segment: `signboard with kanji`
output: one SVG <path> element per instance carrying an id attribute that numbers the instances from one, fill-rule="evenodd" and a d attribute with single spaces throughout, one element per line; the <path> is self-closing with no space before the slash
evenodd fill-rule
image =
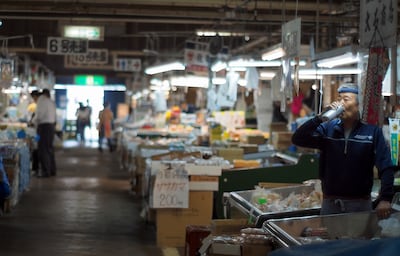
<path id="1" fill-rule="evenodd" d="M 114 60 L 114 70 L 117 71 L 133 72 L 137 72 L 141 71 L 141 59 L 137 58 L 117 58 L 115 59 Z"/>
<path id="2" fill-rule="evenodd" d="M 206 43 L 187 41 L 185 44 L 184 55 L 184 59 L 186 67 L 186 72 L 198 74 L 207 74 L 208 72 L 208 61 L 209 49 L 209 45 L 210 44 Z"/>
<path id="3" fill-rule="evenodd" d="M 75 39 L 71 38 L 53 37 L 48 37 L 47 44 L 47 54 L 52 55 L 65 55 L 86 54 L 88 51 L 88 40 L 86 39 Z"/>
<path id="4" fill-rule="evenodd" d="M 362 48 L 381 47 L 391 47 L 396 45 L 397 29 L 397 7 L 398 5 L 397 0 L 361 0 L 360 27 L 360 45 Z"/>
<path id="5" fill-rule="evenodd" d="M 286 23 L 282 25 L 282 46 L 285 52 L 285 56 L 288 57 L 294 57 L 299 56 L 300 52 L 301 44 L 301 18 L 297 18 L 293 20 Z"/>
<path id="6" fill-rule="evenodd" d="M 187 170 L 185 168 L 185 162 L 179 161 L 172 161 L 168 163 L 160 163 L 152 166 L 157 170 L 151 170 L 156 172 L 155 179 L 151 196 L 150 206 L 153 208 L 188 208 L 189 204 L 189 178 Z"/>
<path id="7" fill-rule="evenodd" d="M 74 65 L 78 66 L 83 65 L 94 65 L 107 64 L 108 62 L 108 49 L 88 49 L 88 52 L 85 54 L 78 54 L 71 56 L 67 56 L 72 59 L 71 60 L 71 64 Z"/>

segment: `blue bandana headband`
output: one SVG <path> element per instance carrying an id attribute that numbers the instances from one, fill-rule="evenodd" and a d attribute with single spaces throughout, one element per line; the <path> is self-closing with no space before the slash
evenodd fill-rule
<path id="1" fill-rule="evenodd" d="M 344 88 L 340 88 L 338 91 L 338 93 L 351 93 L 358 94 L 358 89 L 346 87 L 342 87 Z"/>

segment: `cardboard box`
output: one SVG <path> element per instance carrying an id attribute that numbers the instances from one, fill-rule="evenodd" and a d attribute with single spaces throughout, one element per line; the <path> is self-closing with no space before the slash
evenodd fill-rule
<path id="1" fill-rule="evenodd" d="M 257 144 L 240 144 L 239 147 L 244 149 L 244 154 L 257 153 L 259 148 Z"/>
<path id="2" fill-rule="evenodd" d="M 269 244 L 242 244 L 241 248 L 242 252 L 241 256 L 264 256 L 268 255 L 268 253 L 272 251 L 272 246 Z"/>
<path id="3" fill-rule="evenodd" d="M 193 175 L 189 177 L 189 189 L 192 191 L 218 191 L 219 180 L 219 176 L 206 176 L 200 175 L 202 176 L 195 175 Z"/>
<path id="4" fill-rule="evenodd" d="M 272 144 L 276 150 L 284 150 L 288 149 L 290 145 L 292 145 L 291 139 L 293 134 L 293 132 L 274 132 L 272 135 Z"/>
<path id="5" fill-rule="evenodd" d="M 212 218 L 213 202 L 213 192 L 211 191 L 202 192 L 196 191 L 189 191 L 189 208 L 185 209 L 157 209 L 156 219 L 157 233 L 157 246 L 162 247 L 185 247 L 186 226 L 190 225 L 209 225 Z"/>
<path id="6" fill-rule="evenodd" d="M 221 157 L 222 157 L 232 163 L 234 159 L 243 159 L 244 151 L 242 148 L 221 148 L 217 149 L 217 155 Z"/>
<path id="7" fill-rule="evenodd" d="M 241 229 L 251 226 L 248 222 L 248 219 L 213 219 L 211 222 L 210 228 L 213 235 L 230 235 L 239 234 Z"/>
<path id="8" fill-rule="evenodd" d="M 216 243 L 212 243 L 211 247 L 209 249 L 209 254 L 207 255 L 222 255 L 237 256 L 241 256 L 241 246 L 240 244 L 236 244 Z"/>
<path id="9" fill-rule="evenodd" d="M 250 144 L 256 144 L 258 145 L 265 144 L 266 139 L 265 138 L 263 135 L 248 135 L 247 138 L 247 143 Z"/>

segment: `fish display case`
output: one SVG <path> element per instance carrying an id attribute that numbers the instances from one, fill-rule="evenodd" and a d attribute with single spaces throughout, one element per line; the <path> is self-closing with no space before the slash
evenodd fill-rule
<path id="1" fill-rule="evenodd" d="M 318 215 L 321 208 L 322 194 L 318 188 L 317 190 L 314 182 L 309 182 L 308 184 L 289 186 L 266 189 L 262 188 L 258 188 L 254 190 L 236 191 L 229 193 L 229 207 L 233 207 L 244 213 L 255 226 L 261 228 L 265 221 L 271 219 L 278 219 L 292 217 L 297 217 L 314 215 Z"/>
<path id="2" fill-rule="evenodd" d="M 295 183 L 300 184 L 307 180 L 316 179 L 318 176 L 319 154 L 308 153 L 306 154 L 300 154 L 294 157 L 292 156 L 281 154 L 279 156 L 283 164 L 257 168 L 247 168 L 223 170 L 221 176 L 219 176 L 219 187 L 216 193 L 214 202 L 215 218 L 222 219 L 227 218 L 227 212 L 229 209 L 229 192 L 242 191 L 254 189 L 256 185 L 263 182 L 276 183 Z"/>
<path id="3" fill-rule="evenodd" d="M 264 231 L 272 235 L 277 242 L 283 247 L 291 247 L 301 245 L 319 243 L 336 240 L 343 239 L 371 240 L 394 236 L 400 236 L 397 227 L 394 231 L 398 233 L 393 235 L 387 235 L 391 231 L 385 229 L 394 227 L 390 224 L 385 226 L 384 221 L 393 221 L 397 222 L 399 215 L 395 214 L 390 219 L 380 220 L 375 212 L 362 212 L 328 215 L 314 216 L 296 217 L 280 219 L 271 219 L 264 222 L 263 227 Z"/>

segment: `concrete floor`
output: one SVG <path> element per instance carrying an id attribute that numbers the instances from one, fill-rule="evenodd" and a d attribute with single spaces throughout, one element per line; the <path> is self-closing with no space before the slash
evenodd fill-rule
<path id="1" fill-rule="evenodd" d="M 58 173 L 56 177 L 46 178 L 32 178 L 29 190 L 22 195 L 19 202 L 11 212 L 0 218 L 0 255 L 11 256 L 106 256 L 120 256 L 165 255 L 165 251 L 156 246 L 156 233 L 155 226 L 144 222 L 139 215 L 141 210 L 141 200 L 130 193 L 130 188 L 127 172 L 120 169 L 117 152 L 98 152 L 95 145 L 80 146 L 72 142 L 56 152 L 56 159 L 58 167 Z"/>

